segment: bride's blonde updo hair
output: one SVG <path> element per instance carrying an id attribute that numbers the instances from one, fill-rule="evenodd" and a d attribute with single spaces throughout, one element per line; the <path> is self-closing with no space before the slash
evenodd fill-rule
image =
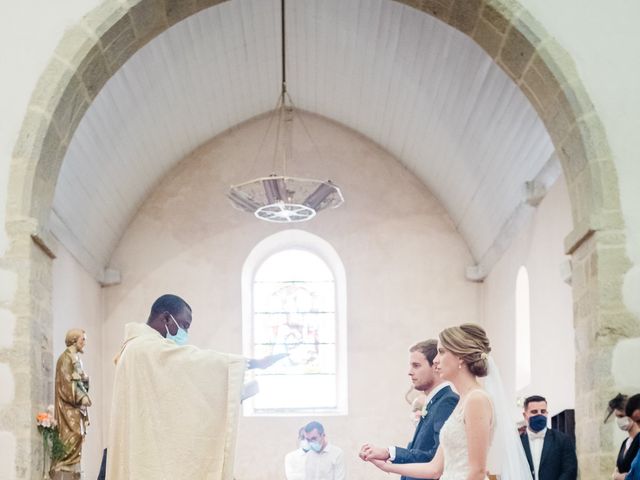
<path id="1" fill-rule="evenodd" d="M 462 359 L 472 374 L 478 377 L 483 377 L 487 375 L 488 369 L 488 355 L 491 350 L 490 342 L 484 329 L 480 325 L 468 323 L 457 326 L 444 329 L 439 335 L 440 342 L 444 348 Z"/>

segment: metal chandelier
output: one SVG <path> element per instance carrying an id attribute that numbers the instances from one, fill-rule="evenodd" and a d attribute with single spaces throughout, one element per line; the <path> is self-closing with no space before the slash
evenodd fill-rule
<path id="1" fill-rule="evenodd" d="M 227 196 L 235 208 L 255 215 L 258 219 L 278 223 L 291 223 L 309 220 L 322 210 L 339 207 L 344 201 L 340 188 L 329 180 L 322 180 L 292 177 L 286 174 L 287 162 L 291 160 L 293 148 L 286 148 L 292 141 L 291 128 L 295 116 L 301 124 L 319 156 L 318 149 L 301 117 L 297 115 L 295 107 L 287 91 L 286 84 L 285 13 L 285 0 L 281 0 L 282 77 L 282 86 L 280 95 L 268 123 L 267 130 L 256 155 L 257 159 L 270 132 L 274 118 L 278 118 L 275 133 L 275 147 L 273 157 L 274 173 L 277 168 L 278 146 L 282 143 L 286 144 L 281 148 L 282 164 L 282 175 L 273 173 L 267 176 L 252 179 L 246 182 L 231 186 Z M 284 142 L 281 142 L 281 131 L 283 130 Z"/>

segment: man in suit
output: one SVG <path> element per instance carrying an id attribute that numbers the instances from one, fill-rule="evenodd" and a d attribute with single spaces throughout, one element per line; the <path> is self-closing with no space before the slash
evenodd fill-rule
<path id="1" fill-rule="evenodd" d="M 428 462 L 432 460 L 439 445 L 439 436 L 442 427 L 456 406 L 459 398 L 451 389 L 449 385 L 441 379 L 434 369 L 433 361 L 437 354 L 437 341 L 432 339 L 415 344 L 410 350 L 410 368 L 408 373 L 416 390 L 423 392 L 426 396 L 425 407 L 415 430 L 413 438 L 406 448 L 391 446 L 387 448 L 368 444 L 362 446 L 359 456 L 366 461 L 375 459 L 384 460 L 389 460 L 395 463 L 405 463 Z M 413 480 L 409 477 L 401 477 L 405 480 Z"/>
<path id="2" fill-rule="evenodd" d="M 535 395 L 525 399 L 523 416 L 527 425 L 526 432 L 520 436 L 534 480 L 577 480 L 577 459 L 574 445 L 570 437 L 559 431 L 547 428 L 548 414 L 546 398 Z"/>

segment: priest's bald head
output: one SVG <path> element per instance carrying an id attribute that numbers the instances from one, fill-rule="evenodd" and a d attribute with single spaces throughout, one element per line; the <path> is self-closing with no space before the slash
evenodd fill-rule
<path id="1" fill-rule="evenodd" d="M 188 331 L 192 321 L 192 310 L 188 303 L 180 297 L 172 294 L 165 294 L 160 297 L 153 303 L 147 324 L 160 333 L 163 337 L 167 337 L 167 333 L 173 337 L 177 335 L 180 328 Z"/>

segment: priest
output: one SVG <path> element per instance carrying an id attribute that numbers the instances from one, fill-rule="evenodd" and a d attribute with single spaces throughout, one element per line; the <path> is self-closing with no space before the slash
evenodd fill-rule
<path id="1" fill-rule="evenodd" d="M 168 294 L 160 297 L 153 304 L 147 323 L 131 323 L 126 325 L 124 343 L 115 359 L 116 367 L 110 421 L 106 475 L 109 480 L 150 479 L 159 480 L 191 479 L 214 480 L 232 480 L 237 421 L 245 368 L 266 368 L 283 356 L 279 355 L 256 360 L 185 345 L 192 320 L 192 309 L 183 299 L 175 295 Z"/>

